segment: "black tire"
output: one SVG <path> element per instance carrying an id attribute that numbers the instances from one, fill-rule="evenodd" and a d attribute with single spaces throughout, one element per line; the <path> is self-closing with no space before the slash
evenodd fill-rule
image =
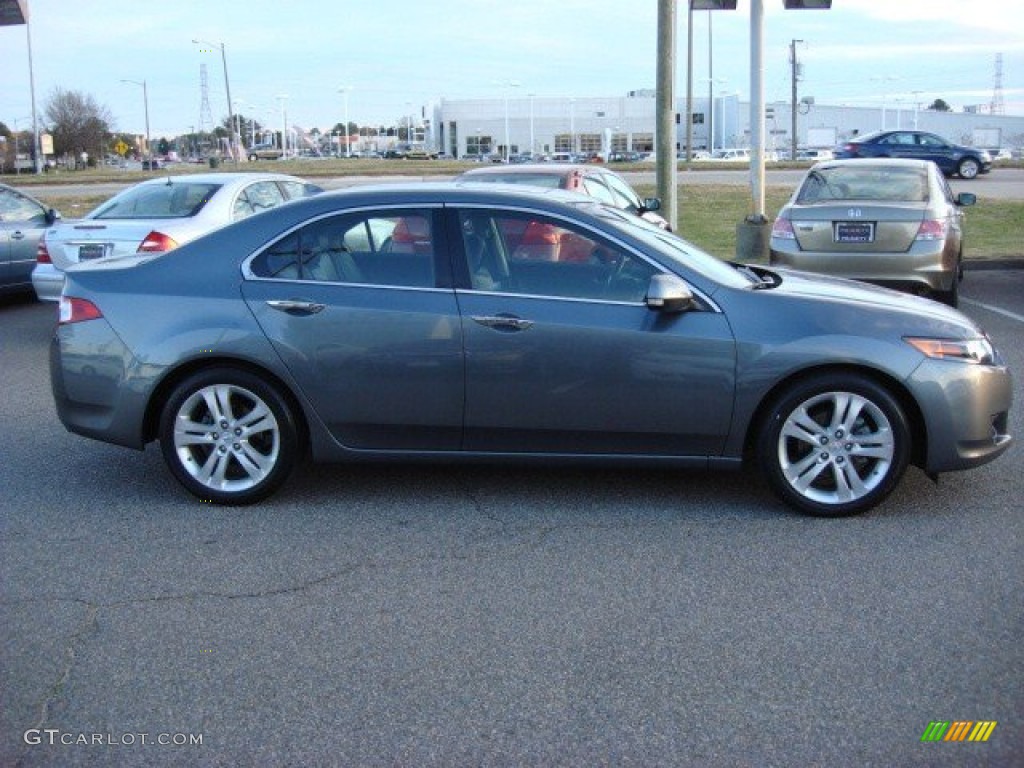
<path id="1" fill-rule="evenodd" d="M 234 368 L 217 367 L 195 373 L 176 387 L 163 407 L 159 428 L 159 439 L 164 459 L 173 475 L 191 493 L 202 500 L 225 505 L 239 505 L 255 503 L 271 495 L 287 480 L 299 456 L 298 427 L 292 410 L 277 389 L 255 374 Z"/>
<path id="2" fill-rule="evenodd" d="M 823 517 L 839 517 L 861 513 L 877 505 L 889 495 L 904 473 L 910 457 L 910 432 L 906 416 L 896 399 L 884 388 L 867 377 L 852 372 L 821 375 L 799 382 L 776 399 L 770 407 L 759 434 L 758 455 L 761 467 L 774 491 L 782 500 L 802 513 Z"/>
<path id="3" fill-rule="evenodd" d="M 955 308 L 959 306 L 959 285 L 962 279 L 960 271 L 958 266 L 957 274 L 954 274 L 950 289 L 946 291 L 938 293 L 936 298 L 943 303 Z"/>
<path id="4" fill-rule="evenodd" d="M 968 157 L 962 159 L 957 166 L 957 173 L 961 178 L 970 180 L 976 178 L 979 174 L 981 170 L 981 166 L 979 162 L 973 158 Z"/>

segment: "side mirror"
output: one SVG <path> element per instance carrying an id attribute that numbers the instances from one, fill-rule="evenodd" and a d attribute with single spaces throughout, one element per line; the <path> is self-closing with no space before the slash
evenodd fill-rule
<path id="1" fill-rule="evenodd" d="M 977 197 L 974 193 L 960 192 L 955 199 L 955 205 L 962 207 L 975 205 L 977 201 Z"/>
<path id="2" fill-rule="evenodd" d="M 46 225 L 49 226 L 62 218 L 59 212 L 52 208 L 51 208 L 46 211 L 45 217 Z"/>
<path id="3" fill-rule="evenodd" d="M 650 309 L 668 313 L 678 313 L 690 310 L 695 307 L 695 301 L 692 293 L 686 283 L 677 276 L 660 273 L 652 276 L 649 285 L 646 298 L 646 304 Z"/>
<path id="4" fill-rule="evenodd" d="M 642 200 L 641 213 L 648 212 L 659 211 L 662 207 L 660 198 L 646 198 Z"/>

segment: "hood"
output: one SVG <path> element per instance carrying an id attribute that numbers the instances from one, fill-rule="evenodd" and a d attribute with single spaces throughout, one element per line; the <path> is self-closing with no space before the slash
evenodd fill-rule
<path id="1" fill-rule="evenodd" d="M 953 324 L 976 333 L 980 333 L 975 323 L 956 309 L 932 300 L 858 281 L 783 268 L 772 267 L 769 271 L 780 277 L 781 283 L 771 290 L 790 296 L 850 304 L 866 305 Z"/>

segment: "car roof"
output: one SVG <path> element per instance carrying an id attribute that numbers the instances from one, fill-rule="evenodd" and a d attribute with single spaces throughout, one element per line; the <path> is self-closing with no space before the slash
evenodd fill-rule
<path id="1" fill-rule="evenodd" d="M 865 168 L 882 166 L 887 167 L 894 167 L 915 168 L 927 170 L 929 166 L 935 166 L 931 160 L 915 158 L 846 158 L 844 159 L 833 159 L 821 161 L 812 166 L 808 173 L 817 170 L 846 167 Z"/>
<path id="2" fill-rule="evenodd" d="M 184 183 L 189 182 L 194 183 L 228 185 L 260 180 L 286 180 L 307 183 L 302 179 L 291 175 L 269 172 L 223 172 L 188 174 L 163 175 L 141 182 L 148 185 L 173 183 Z"/>
<path id="3" fill-rule="evenodd" d="M 604 169 L 598 166 L 572 163 L 524 163 L 522 164 L 506 164 L 494 165 L 465 171 L 462 176 L 506 175 L 529 174 L 535 175 L 539 174 L 564 176 L 574 172 L 586 173 Z"/>

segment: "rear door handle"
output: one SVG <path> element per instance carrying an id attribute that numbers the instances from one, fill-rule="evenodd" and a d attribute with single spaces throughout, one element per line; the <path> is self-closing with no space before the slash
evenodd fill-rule
<path id="1" fill-rule="evenodd" d="M 290 299 L 288 300 L 270 300 L 266 301 L 267 305 L 276 310 L 295 315 L 309 315 L 318 313 L 326 308 L 326 304 L 304 300 Z"/>
<path id="2" fill-rule="evenodd" d="M 530 320 L 523 319 L 509 315 L 498 315 L 494 316 L 471 316 L 471 319 L 481 325 L 503 331 L 520 331 L 528 329 L 533 326 L 534 322 Z"/>

